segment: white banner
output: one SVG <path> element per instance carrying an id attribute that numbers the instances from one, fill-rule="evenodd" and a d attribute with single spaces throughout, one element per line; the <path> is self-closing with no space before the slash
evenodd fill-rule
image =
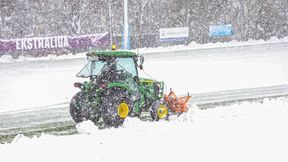
<path id="1" fill-rule="evenodd" d="M 161 28 L 160 31 L 160 41 L 173 41 L 181 39 L 184 39 L 189 37 L 189 32 L 188 27 L 183 27 L 179 28 Z"/>

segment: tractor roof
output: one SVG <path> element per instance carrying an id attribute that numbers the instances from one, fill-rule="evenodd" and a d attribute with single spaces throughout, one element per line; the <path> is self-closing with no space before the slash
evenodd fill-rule
<path id="1" fill-rule="evenodd" d="M 128 51 L 96 51 L 94 52 L 90 52 L 86 54 L 88 58 L 89 57 L 133 57 L 137 56 L 136 53 Z"/>

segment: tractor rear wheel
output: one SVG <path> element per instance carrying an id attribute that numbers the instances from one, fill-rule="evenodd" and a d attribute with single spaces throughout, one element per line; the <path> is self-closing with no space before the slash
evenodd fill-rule
<path id="1" fill-rule="evenodd" d="M 162 119 L 164 120 L 168 120 L 169 115 L 169 111 L 168 107 L 166 103 L 163 103 L 163 101 L 157 100 L 158 101 L 154 101 L 151 106 L 149 110 L 150 112 L 151 117 L 153 121 L 158 121 Z"/>
<path id="2" fill-rule="evenodd" d="M 127 90 L 122 89 L 118 88 L 111 88 L 113 89 L 108 89 L 105 93 L 102 99 L 101 114 L 102 118 L 104 122 L 105 126 L 110 127 L 116 127 L 116 128 L 122 125 L 125 119 L 126 118 L 133 107 L 133 102 Z"/>
<path id="3" fill-rule="evenodd" d="M 94 122 L 96 122 L 99 120 L 100 116 L 99 112 L 97 110 L 95 105 L 93 105 L 93 100 L 89 99 L 88 97 L 84 95 L 82 91 L 81 91 L 77 93 L 76 93 L 71 100 L 69 110 L 70 108 L 70 114 L 73 120 L 77 123 L 78 123 L 82 122 L 86 120 L 90 120 Z"/>

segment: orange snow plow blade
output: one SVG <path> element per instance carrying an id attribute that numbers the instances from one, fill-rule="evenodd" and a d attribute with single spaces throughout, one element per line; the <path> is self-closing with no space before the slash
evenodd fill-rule
<path id="1" fill-rule="evenodd" d="M 177 98 L 176 94 L 171 90 L 169 94 L 170 95 L 165 95 L 164 100 L 165 98 L 165 100 L 168 104 L 168 106 L 171 111 L 176 113 L 187 112 L 188 108 L 187 104 L 188 102 L 191 98 L 191 96 L 189 96 L 189 94 L 185 97 L 181 97 Z"/>

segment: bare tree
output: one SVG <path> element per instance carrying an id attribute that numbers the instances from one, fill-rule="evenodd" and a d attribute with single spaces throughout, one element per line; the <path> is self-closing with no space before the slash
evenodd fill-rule
<path id="1" fill-rule="evenodd" d="M 69 33 L 69 34 L 74 35 L 84 34 L 87 32 L 96 25 L 100 23 L 101 25 L 95 27 L 97 27 L 101 26 L 103 28 L 102 22 L 106 19 L 107 12 L 101 12 L 104 10 L 100 8 L 104 6 L 104 1 L 98 1 L 96 4 L 96 1 L 92 0 L 63 0 L 62 6 L 61 10 L 63 11 L 59 13 L 62 19 L 65 23 L 63 25 L 68 29 Z M 97 21 L 100 19 L 102 21 Z M 105 24 L 106 25 L 109 23 Z"/>

